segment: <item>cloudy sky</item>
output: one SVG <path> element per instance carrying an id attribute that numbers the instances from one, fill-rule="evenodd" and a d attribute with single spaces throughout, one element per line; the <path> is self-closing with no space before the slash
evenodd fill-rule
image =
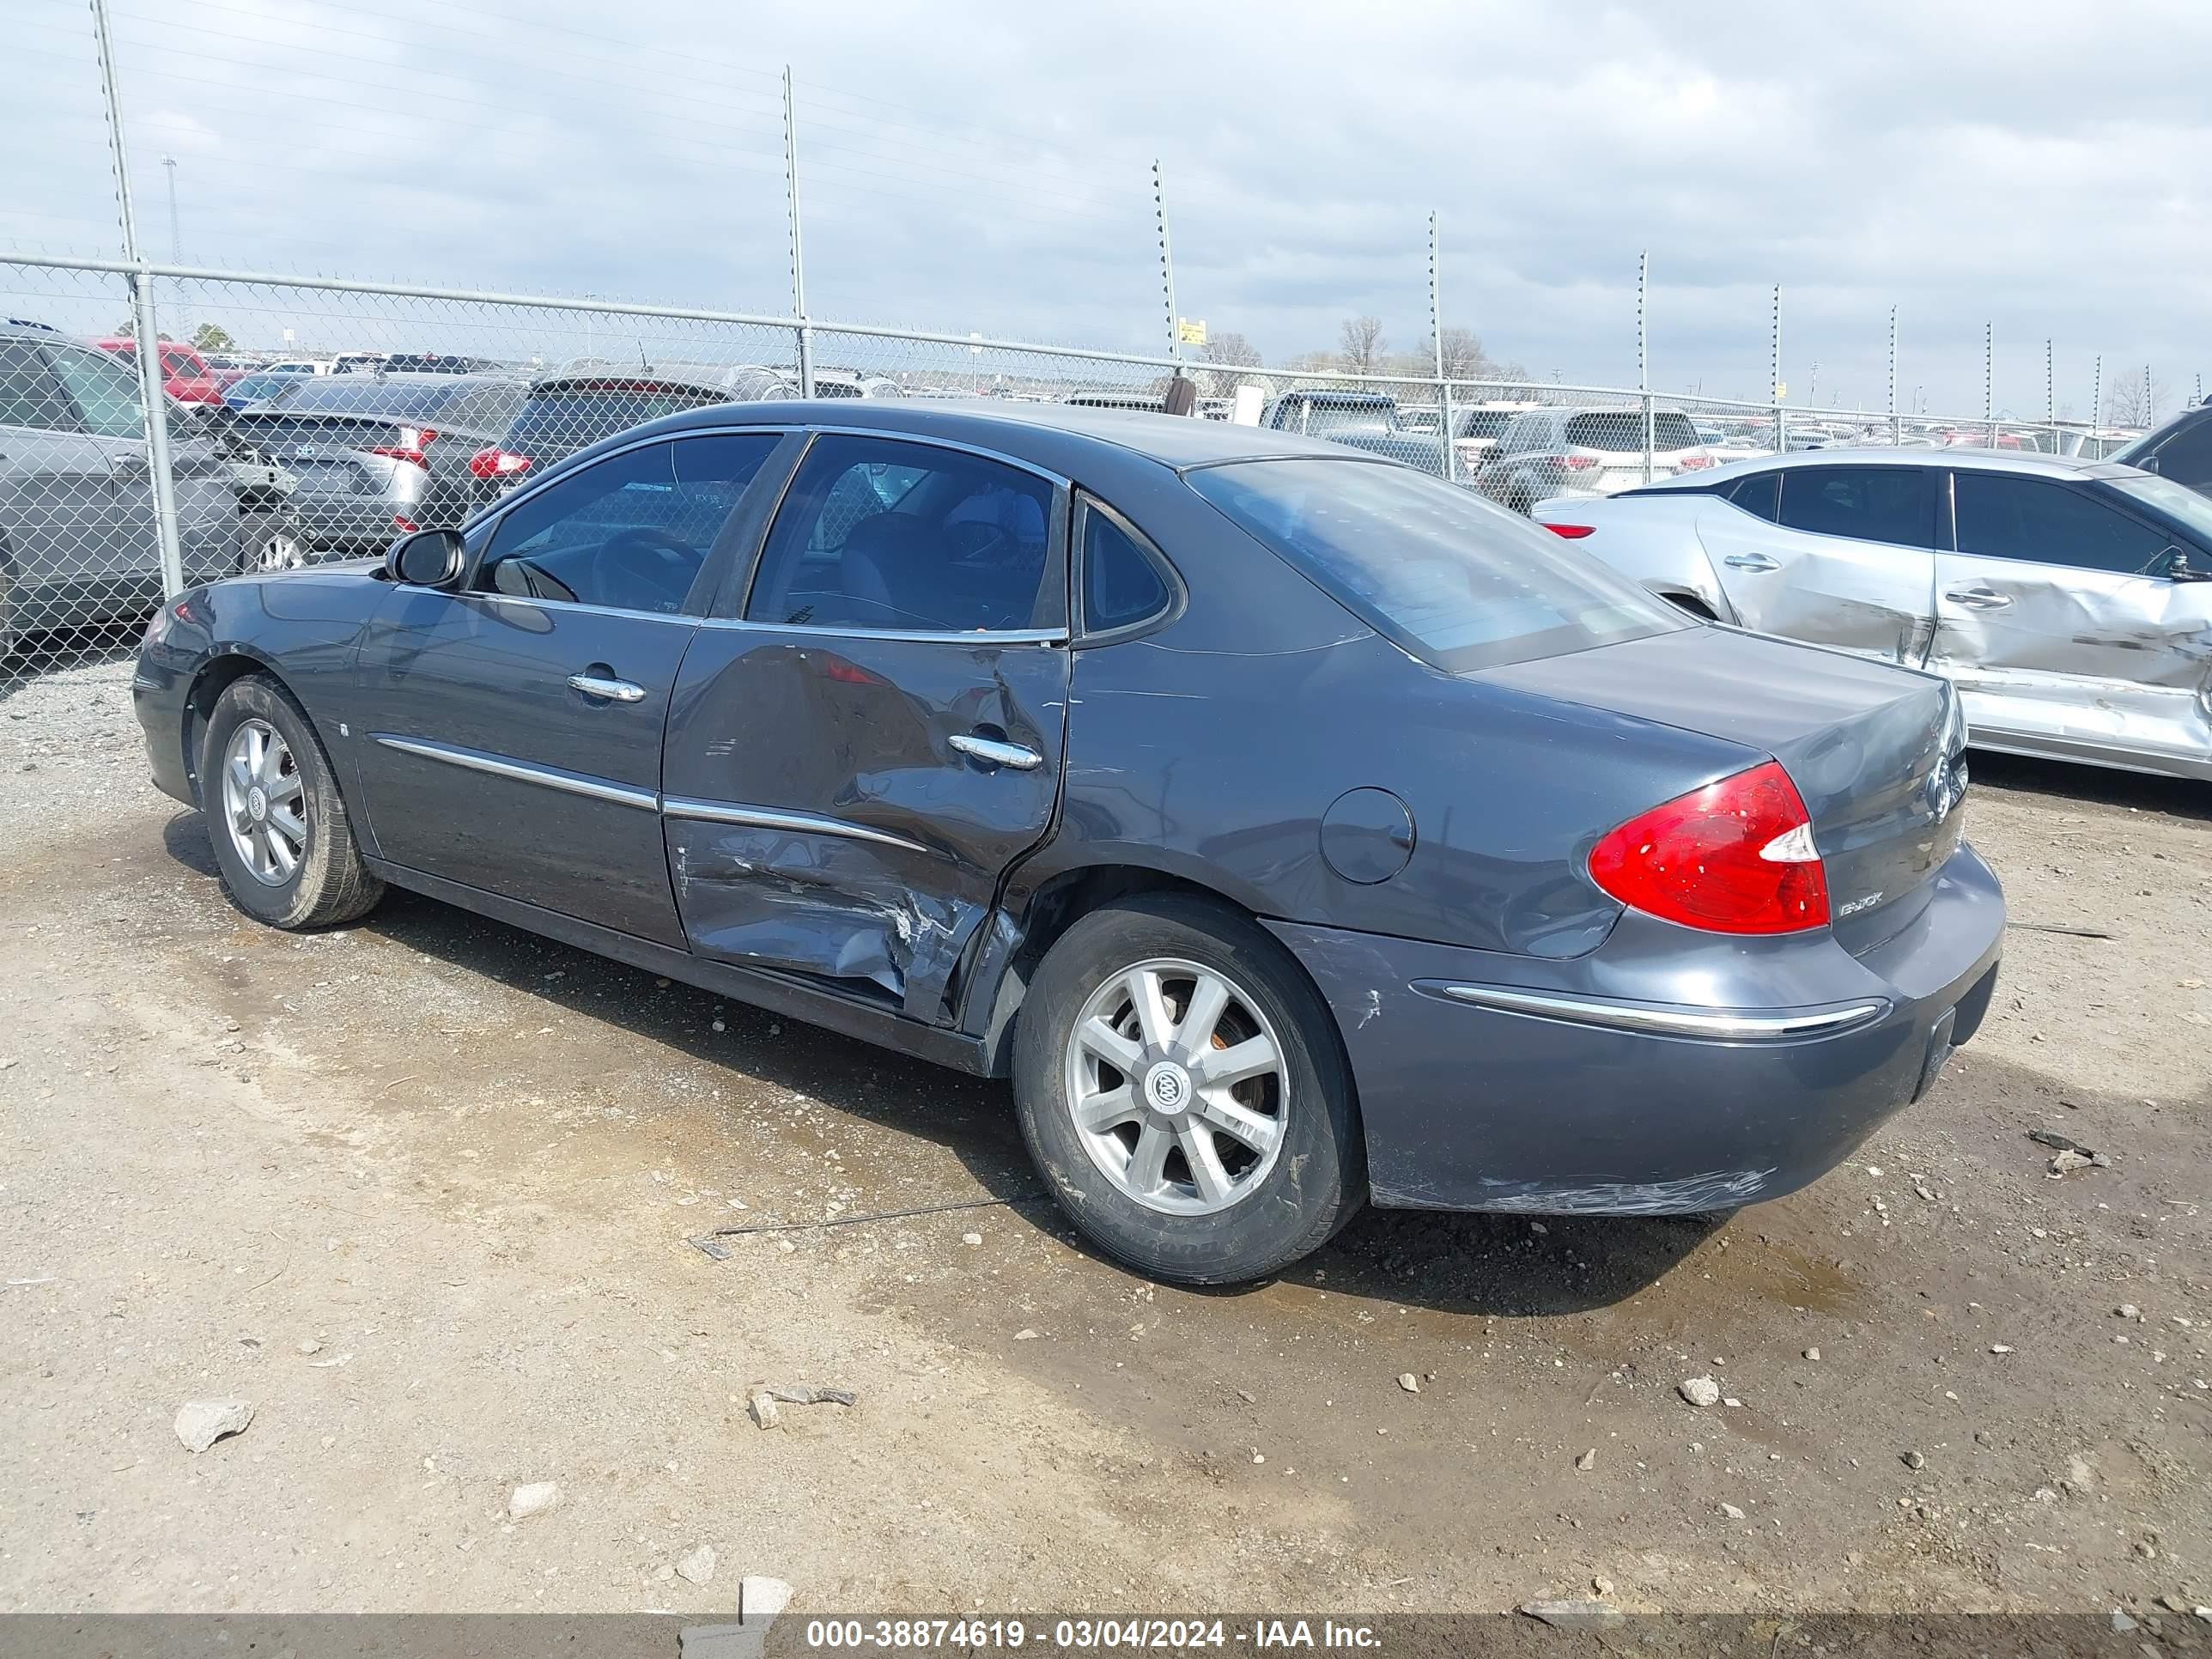
<path id="1" fill-rule="evenodd" d="M 2026 417 L 2044 410 L 2044 341 L 2054 341 L 2060 403 L 2086 416 L 2095 354 L 2108 388 L 2150 368 L 2170 402 L 2191 394 L 2212 351 L 2211 234 L 2200 199 L 2212 177 L 2212 5 L 2139 0 L 1784 6 L 1744 3 L 714 3 L 713 0 L 110 0 L 143 238 L 156 258 L 170 252 L 162 156 L 174 156 L 183 253 L 190 263 L 780 311 L 791 305 L 780 117 L 782 66 L 797 77 L 809 308 L 816 316 L 1115 348 L 1158 349 L 1165 331 L 1149 167 L 1164 164 L 1181 311 L 1243 334 L 1273 362 L 1334 343 L 1343 317 L 1372 313 L 1395 348 L 1426 341 L 1425 217 L 1441 216 L 1446 318 L 1543 379 L 1633 383 L 1637 257 L 1650 252 L 1653 383 L 1726 396 L 1765 396 L 1771 286 L 1784 289 L 1784 372 L 1793 400 L 1885 407 L 1889 309 L 1900 313 L 1902 398 L 1963 414 L 1983 407 L 1982 330 L 1994 327 L 1996 405 Z M 18 62 L 0 118 L 0 246 L 95 252 L 117 237 L 84 0 L 0 0 Z M 0 276 L 10 309 L 64 301 L 59 281 Z"/>

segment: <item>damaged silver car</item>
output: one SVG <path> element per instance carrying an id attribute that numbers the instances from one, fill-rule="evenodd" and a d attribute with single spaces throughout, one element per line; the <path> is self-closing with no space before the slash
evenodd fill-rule
<path id="1" fill-rule="evenodd" d="M 1686 611 L 1725 623 L 1945 674 L 1958 686 L 1977 747 L 2183 777 L 2212 779 L 2212 501 L 2169 479 L 2114 463 L 1989 451 L 1827 450 L 1745 462 L 1663 481 L 1605 500 L 1571 497 L 1537 504 L 1534 519 Z"/>

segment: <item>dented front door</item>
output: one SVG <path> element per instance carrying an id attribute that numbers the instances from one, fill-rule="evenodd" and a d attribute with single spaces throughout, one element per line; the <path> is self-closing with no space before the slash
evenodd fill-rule
<path id="1" fill-rule="evenodd" d="M 1972 735 L 2002 744 L 2160 766 L 2176 762 L 2212 766 L 2212 582 L 2172 580 L 2164 574 L 2175 532 L 2081 484 L 1960 468 L 1953 477 L 1956 550 L 1937 555 L 1936 631 L 1928 664 L 1959 685 Z"/>
<path id="2" fill-rule="evenodd" d="M 844 990 L 891 1001 L 915 1018 L 939 1020 L 953 971 L 994 898 L 1003 871 L 1048 830 L 1060 781 L 1069 656 L 1064 639 L 927 637 L 710 622 L 697 635 L 679 678 L 664 769 L 664 823 L 678 907 L 691 949 L 717 960 L 836 981 Z"/>

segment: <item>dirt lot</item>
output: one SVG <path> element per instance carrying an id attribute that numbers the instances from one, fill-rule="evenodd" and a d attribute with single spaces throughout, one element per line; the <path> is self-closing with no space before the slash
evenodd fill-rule
<path id="1" fill-rule="evenodd" d="M 722 1609 L 747 1571 L 790 1580 L 800 1609 L 1486 1609 L 1609 1583 L 1630 1608 L 2132 1608 L 2171 1591 L 2212 1603 L 2212 1299 L 2204 1128 L 2212 1098 L 2212 789 L 1980 761 L 1969 831 L 2005 877 L 2017 921 L 2100 929 L 2110 938 L 2015 930 L 1992 1018 L 1929 1098 L 1808 1193 L 1716 1223 L 1370 1215 L 1286 1279 L 1235 1294 L 1156 1290 L 1085 1253 L 1036 1200 L 1003 1088 L 939 1073 L 400 894 L 357 929 L 299 939 L 249 924 L 221 896 L 200 822 L 146 786 L 125 664 L 107 663 L 0 694 L 0 1610 Z M 180 1403 L 218 1395 L 252 1401 L 252 1427 L 196 1457 L 171 1430 Z M 757 1428 L 744 1403 L 762 1382 L 848 1388 L 856 1405 L 784 1406 L 779 1428 Z M 2057 1129 L 2112 1162 L 2051 1179 L 2029 1128 Z M 686 1241 L 718 1226 L 828 1222 L 732 1238 L 721 1261 Z M 510 1523 L 511 1488 L 556 1481 L 551 1511 Z M 1729 1403 L 1694 1410 L 1675 1383 L 1715 1376 Z M 703 1543 L 719 1559 L 704 1584 L 672 1571 Z"/>

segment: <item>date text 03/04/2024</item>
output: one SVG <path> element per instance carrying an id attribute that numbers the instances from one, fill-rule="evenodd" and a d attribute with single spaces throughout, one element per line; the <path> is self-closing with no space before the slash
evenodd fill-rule
<path id="1" fill-rule="evenodd" d="M 1069 1651 L 1171 1650 L 1246 1645 L 1256 1650 L 1373 1650 L 1380 1644 L 1372 1626 L 1302 1619 L 1261 1619 L 1242 1629 L 1219 1619 L 1062 1619 L 1033 1627 L 1022 1619 L 969 1619 L 812 1620 L 805 1626 L 805 1642 L 811 1649 L 902 1650 L 1044 1648 Z"/>

